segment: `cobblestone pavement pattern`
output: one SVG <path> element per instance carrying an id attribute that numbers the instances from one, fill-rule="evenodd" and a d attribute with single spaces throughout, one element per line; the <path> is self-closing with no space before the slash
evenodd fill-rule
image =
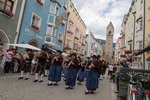
<path id="1" fill-rule="evenodd" d="M 108 79 L 104 79 L 100 81 L 99 88 L 96 93 L 92 95 L 93 94 L 86 95 L 84 94 L 85 88 L 85 86 L 83 85 L 76 85 L 74 89 L 72 90 L 66 90 L 65 87 L 64 81 L 60 82 L 59 85 L 60 86 L 47 86 L 47 81 L 48 83 L 47 77 L 44 78 L 44 82 L 42 83 L 33 83 L 34 77 L 35 76 L 30 76 L 30 79 L 28 80 L 18 80 L 19 74 L 12 74 L 8 76 L 1 75 L 3 76 L 0 76 L 0 100 L 116 100 L 115 97 L 117 96 L 112 95 L 112 86 Z"/>

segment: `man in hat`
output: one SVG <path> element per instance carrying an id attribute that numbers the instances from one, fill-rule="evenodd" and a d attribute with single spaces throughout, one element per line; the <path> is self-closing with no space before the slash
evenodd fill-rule
<path id="1" fill-rule="evenodd" d="M 11 48 L 10 49 L 9 48 L 5 54 L 6 60 L 5 61 L 4 72 L 7 76 L 8 75 L 11 65 L 12 59 L 14 55 L 14 50 L 15 49 Z"/>
<path id="2" fill-rule="evenodd" d="M 27 53 L 23 55 L 24 62 L 22 67 L 21 70 L 21 77 L 20 75 L 19 79 L 23 79 L 24 77 L 24 72 L 26 72 L 26 75 L 25 80 L 28 80 L 29 76 L 29 74 L 31 67 L 31 62 L 33 58 L 33 51 L 31 49 L 27 49 L 26 52 Z"/>
<path id="3" fill-rule="evenodd" d="M 1 63 L 1 62 L 3 59 L 4 54 L 2 49 L 2 45 L 0 45 L 0 65 Z"/>
<path id="4" fill-rule="evenodd" d="M 38 58 L 38 64 L 36 69 L 35 80 L 32 82 L 38 82 L 38 74 L 42 75 L 41 76 L 41 78 L 39 82 L 39 83 L 43 82 L 44 70 L 46 62 L 47 55 L 45 51 L 47 49 L 44 47 L 43 46 L 40 54 Z"/>
<path id="5" fill-rule="evenodd" d="M 52 85 L 58 85 L 58 82 L 61 81 L 61 76 L 62 66 L 63 58 L 61 54 L 63 53 L 59 50 L 57 50 L 57 54 L 56 55 L 52 60 L 52 64 L 50 68 L 49 73 L 48 79 L 49 81 L 47 85 L 49 86 Z"/>
<path id="6" fill-rule="evenodd" d="M 45 70 L 44 76 L 48 76 L 48 71 L 51 65 L 51 62 L 53 58 L 52 57 L 52 52 L 49 51 L 45 54 L 47 54 L 46 63 L 44 70 Z"/>

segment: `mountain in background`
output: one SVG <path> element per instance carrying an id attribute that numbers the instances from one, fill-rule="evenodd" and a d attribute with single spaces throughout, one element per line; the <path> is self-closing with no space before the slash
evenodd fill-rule
<path id="1" fill-rule="evenodd" d="M 106 40 L 100 39 L 95 39 L 98 41 L 103 45 L 107 44 L 106 43 Z M 116 43 L 113 43 L 113 48 L 115 48 Z"/>

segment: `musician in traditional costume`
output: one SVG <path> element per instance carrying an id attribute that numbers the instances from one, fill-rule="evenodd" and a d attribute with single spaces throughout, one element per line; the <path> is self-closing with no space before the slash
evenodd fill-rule
<path id="1" fill-rule="evenodd" d="M 50 51 L 46 53 L 47 55 L 46 61 L 45 70 L 44 76 L 48 76 L 48 71 L 50 68 L 53 57 L 52 56 L 52 51 L 51 53 Z"/>
<path id="2" fill-rule="evenodd" d="M 89 60 L 86 65 L 87 69 L 88 69 L 87 74 L 86 81 L 86 85 L 87 91 L 86 89 L 85 94 L 89 94 L 89 93 L 93 94 L 96 90 L 98 87 L 99 81 L 98 77 L 99 79 L 99 63 L 96 57 L 96 55 L 93 55 L 92 58 L 92 60 Z"/>
<path id="3" fill-rule="evenodd" d="M 52 85 L 58 85 L 58 82 L 61 81 L 61 77 L 62 67 L 63 58 L 61 54 L 63 53 L 59 50 L 57 50 L 57 54 L 56 55 L 52 60 L 52 64 L 50 68 L 49 73 L 48 79 L 49 81 L 47 85 L 49 86 Z"/>
<path id="4" fill-rule="evenodd" d="M 19 79 L 23 79 L 24 77 L 24 72 L 26 72 L 25 80 L 28 80 L 29 76 L 29 74 L 31 67 L 31 62 L 33 58 L 33 51 L 29 49 L 28 48 L 26 53 L 25 51 L 23 55 L 23 60 L 22 64 L 23 64 L 21 68 L 21 77 L 20 75 Z"/>
<path id="5" fill-rule="evenodd" d="M 44 70 L 46 62 L 47 55 L 45 51 L 45 48 L 42 48 L 42 50 L 38 58 L 38 64 L 36 69 L 35 80 L 32 82 L 38 82 L 38 76 L 40 73 L 41 78 L 39 82 L 39 83 L 43 82 Z"/>
<path id="6" fill-rule="evenodd" d="M 71 54 L 71 58 L 72 57 L 68 65 L 68 71 L 66 77 L 65 86 L 66 84 L 66 89 L 73 89 L 73 87 L 74 87 L 76 83 L 76 79 L 78 67 L 78 62 L 76 53 L 72 53 L 74 54 Z"/>

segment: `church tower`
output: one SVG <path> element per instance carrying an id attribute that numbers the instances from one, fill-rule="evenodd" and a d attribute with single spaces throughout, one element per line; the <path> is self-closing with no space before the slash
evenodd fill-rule
<path id="1" fill-rule="evenodd" d="M 105 52 L 105 59 L 108 63 L 112 63 L 113 49 L 113 41 L 114 31 L 114 27 L 112 23 L 110 22 L 106 29 L 106 33 L 107 31 L 106 35 L 106 39 Z"/>

